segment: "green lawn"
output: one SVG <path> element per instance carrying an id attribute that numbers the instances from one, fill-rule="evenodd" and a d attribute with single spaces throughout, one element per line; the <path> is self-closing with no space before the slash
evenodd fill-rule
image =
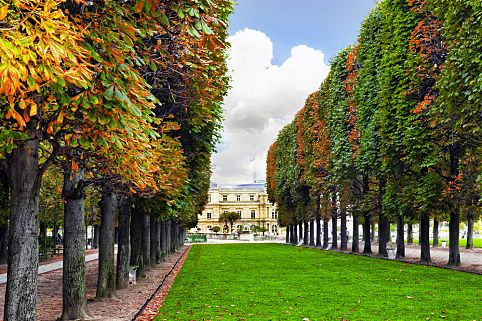
<path id="1" fill-rule="evenodd" d="M 156 320 L 274 320 L 301 320 L 306 317 L 311 321 L 328 320 L 482 320 L 482 276 L 435 268 L 306 248 L 301 248 L 278 244 L 234 244 L 230 245 L 194 245 L 164 303 Z"/>
<path id="2" fill-rule="evenodd" d="M 482 239 L 474 239 L 473 242 L 474 248 L 482 248 Z M 465 248 L 467 244 L 467 239 L 460 239 L 459 242 L 459 246 Z M 448 239 L 440 239 L 439 242 L 439 246 L 441 246 L 442 242 L 443 241 L 447 242 L 447 245 L 445 246 L 449 246 L 450 241 L 449 243 Z M 419 241 L 418 239 L 414 239 L 414 243 L 418 245 Z M 431 245 L 433 244 L 433 240 L 431 238 L 430 241 L 429 241 Z"/>

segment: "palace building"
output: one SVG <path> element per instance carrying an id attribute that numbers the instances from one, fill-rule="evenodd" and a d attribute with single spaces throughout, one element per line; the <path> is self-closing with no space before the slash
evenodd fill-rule
<path id="1" fill-rule="evenodd" d="M 249 231 L 253 225 L 266 229 L 265 235 L 280 235 L 281 233 L 278 222 L 278 212 L 275 205 L 269 202 L 265 187 L 265 182 L 261 181 L 256 181 L 255 183 L 235 185 L 231 186 L 220 186 L 213 184 L 210 189 L 208 203 L 205 208 L 199 216 L 197 228 L 192 229 L 192 232 L 208 233 L 212 233 L 215 226 L 220 227 L 220 233 L 231 233 L 240 230 Z M 219 222 L 220 213 L 235 212 L 240 213 L 241 219 L 234 222 L 233 227 L 234 231 L 230 231 L 230 223 L 226 228 L 223 222 Z"/>

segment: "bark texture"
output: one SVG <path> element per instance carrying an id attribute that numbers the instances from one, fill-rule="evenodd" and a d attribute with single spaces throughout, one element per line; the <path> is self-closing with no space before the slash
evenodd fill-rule
<path id="1" fill-rule="evenodd" d="M 336 203 L 334 198 L 336 197 L 332 196 L 331 203 L 331 210 L 332 230 L 332 245 L 331 249 L 337 249 L 338 247 L 337 232 L 338 234 L 337 227 L 337 220 L 338 216 Z"/>
<path id="2" fill-rule="evenodd" d="M 363 254 L 372 254 L 371 243 L 371 235 L 370 231 L 371 225 L 371 214 L 366 212 L 364 216 L 363 229 L 364 245 Z"/>
<path id="3" fill-rule="evenodd" d="M 119 202 L 118 245 L 117 262 L 116 285 L 117 289 L 123 289 L 128 287 L 129 283 L 129 276 L 130 250 L 130 200 L 124 196 L 120 198 Z"/>
<path id="4" fill-rule="evenodd" d="M 303 228 L 304 232 L 303 237 L 303 244 L 304 246 L 308 246 L 309 245 L 309 241 L 308 226 L 308 221 L 306 220 L 304 221 L 303 222 Z"/>
<path id="5" fill-rule="evenodd" d="M 397 248 L 396 257 L 399 258 L 403 258 L 405 257 L 405 253 L 404 232 L 404 219 L 403 215 L 399 215 L 398 217 L 397 215 Z"/>
<path id="6" fill-rule="evenodd" d="M 353 217 L 353 223 L 352 242 L 352 252 L 355 253 L 359 253 L 359 220 L 358 215 L 354 214 Z"/>
<path id="7" fill-rule="evenodd" d="M 130 265 L 137 267 L 136 274 L 138 278 L 144 277 L 145 275 L 143 267 L 142 254 L 142 242 L 141 238 L 142 220 L 142 211 L 137 207 L 132 207 L 131 210 L 131 228 L 130 232 L 131 240 L 130 239 L 131 248 Z"/>
<path id="8" fill-rule="evenodd" d="M 347 251 L 348 247 L 347 227 L 347 222 L 346 213 L 345 209 L 341 209 L 341 214 L 340 212 L 341 220 L 341 241 L 340 250 L 343 251 Z"/>
<path id="9" fill-rule="evenodd" d="M 439 245 L 439 223 L 437 219 L 435 218 L 434 217 L 433 224 L 433 247 L 438 247 Z"/>
<path id="10" fill-rule="evenodd" d="M 413 243 L 413 227 L 412 223 L 408 223 L 410 224 L 407 224 L 407 244 L 412 245 Z"/>
<path id="11" fill-rule="evenodd" d="M 429 263 L 431 262 L 430 251 L 429 235 L 430 225 L 430 219 L 428 215 L 427 214 L 423 214 L 421 215 L 420 226 L 420 238 L 421 254 L 420 261 L 424 263 Z"/>
<path id="12" fill-rule="evenodd" d="M 473 209 L 469 209 L 467 215 L 467 240 L 466 248 L 468 249 L 472 249 L 473 247 L 473 240 L 474 220 L 474 213 Z"/>
<path id="13" fill-rule="evenodd" d="M 115 218 L 117 206 L 116 198 L 113 192 L 104 186 L 102 191 L 101 208 L 101 222 L 99 242 L 99 266 L 96 299 L 101 300 L 108 298 L 116 298 L 116 291 L 114 261 L 114 234 Z"/>
<path id="14" fill-rule="evenodd" d="M 328 229 L 329 220 L 328 218 L 324 218 L 323 221 L 323 248 L 326 249 L 328 248 L 329 244 L 329 227 Z"/>
<path id="15" fill-rule="evenodd" d="M 156 243 L 157 239 L 157 220 L 155 216 L 151 214 L 150 219 L 150 261 L 152 266 L 154 266 L 157 262 L 156 253 L 157 247 Z"/>
<path id="16" fill-rule="evenodd" d="M 86 291 L 85 264 L 85 230 L 84 207 L 85 197 L 84 188 L 81 186 L 84 174 L 82 169 L 76 171 L 72 171 L 70 163 L 64 167 L 64 184 L 63 188 L 64 210 L 64 247 L 63 268 L 62 291 L 63 304 L 61 320 L 92 319 L 87 310 Z"/>
<path id="17" fill-rule="evenodd" d="M 309 231 L 309 240 L 310 238 L 309 246 L 315 246 L 314 235 L 314 220 L 310 220 Z"/>
<path id="18" fill-rule="evenodd" d="M 460 230 L 460 215 L 459 208 L 457 207 L 452 209 L 450 214 L 449 231 L 449 257 L 448 266 L 459 266 L 460 264 L 459 236 Z"/>
<path id="19" fill-rule="evenodd" d="M 7 262 L 7 245 L 8 229 L 8 225 L 6 221 L 5 223 L 1 224 L 0 225 L 0 264 L 6 264 Z"/>
<path id="20" fill-rule="evenodd" d="M 35 320 L 36 316 L 35 312 L 37 293 L 38 249 L 37 227 L 39 206 L 39 188 L 41 176 L 38 165 L 39 140 L 36 130 L 36 122 L 30 121 L 26 133 L 30 139 L 18 143 L 17 148 L 13 151 L 10 171 L 11 205 L 10 230 L 8 237 L 8 263 L 7 282 L 5 298 L 4 321 L 28 321 Z"/>
<path id="21" fill-rule="evenodd" d="M 143 266 L 145 271 L 149 271 L 150 269 L 151 264 L 150 257 L 150 215 L 146 212 L 144 210 L 142 217 L 142 230 L 141 234 L 142 242 L 142 248 Z"/>
<path id="22" fill-rule="evenodd" d="M 383 257 L 387 257 L 387 241 L 388 241 L 386 237 L 387 233 L 387 228 L 389 231 L 388 221 L 386 217 L 382 214 L 379 214 L 378 232 L 378 236 L 379 246 L 378 255 Z"/>

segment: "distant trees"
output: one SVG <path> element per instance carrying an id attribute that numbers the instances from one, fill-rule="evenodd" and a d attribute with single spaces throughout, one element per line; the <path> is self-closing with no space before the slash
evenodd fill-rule
<path id="1" fill-rule="evenodd" d="M 473 219 L 481 214 L 482 148 L 480 129 L 482 121 L 480 83 L 475 79 L 482 71 L 482 60 L 472 57 L 479 57 L 482 46 L 479 36 L 469 31 L 471 23 L 480 18 L 481 6 L 477 1 L 464 0 L 456 3 L 449 1 L 388 0 L 379 3 L 366 18 L 361 27 L 357 45 L 342 50 L 331 60 L 331 71 L 318 90 L 310 96 L 293 121 L 281 130 L 275 143 L 270 147 L 267 158 L 268 198 L 279 203 L 280 223 L 287 225 L 291 235 L 296 239 L 296 227 L 299 222 L 318 217 L 333 221 L 333 231 L 337 230 L 336 221 L 340 217 L 343 227 L 346 213 L 353 215 L 354 226 L 352 251 L 358 252 L 358 223 L 362 224 L 365 244 L 364 253 L 371 253 L 371 222 L 378 222 L 379 255 L 386 256 L 386 244 L 389 238 L 391 221 L 397 224 L 397 257 L 404 257 L 404 224 L 420 221 L 421 262 L 430 262 L 429 232 L 429 220 L 450 220 L 450 252 L 449 265 L 459 265 L 459 225 L 462 211 L 471 231 Z M 342 226 L 341 249 L 346 250 L 346 239 Z M 331 246 L 336 247 L 336 232 Z"/>
<path id="2" fill-rule="evenodd" d="M 233 233 L 233 226 L 234 222 L 240 219 L 241 217 L 240 213 L 234 212 L 224 212 L 226 213 L 221 213 L 219 217 L 219 222 L 224 223 L 226 227 L 229 222 L 230 225 L 230 233 Z"/>

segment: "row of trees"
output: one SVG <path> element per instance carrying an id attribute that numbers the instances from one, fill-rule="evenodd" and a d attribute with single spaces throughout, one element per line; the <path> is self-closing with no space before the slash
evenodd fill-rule
<path id="1" fill-rule="evenodd" d="M 331 71 L 317 92 L 311 94 L 293 121 L 281 130 L 275 143 L 270 147 L 267 158 L 268 195 L 271 201 L 278 203 L 281 223 L 286 225 L 295 240 L 299 222 L 315 224 L 319 232 L 322 218 L 324 225 L 324 244 L 328 242 L 328 221 L 332 218 L 333 248 L 337 248 L 337 218 L 341 218 L 341 250 L 347 250 L 346 215 L 351 213 L 354 223 L 352 251 L 359 252 L 358 227 L 362 223 L 364 234 L 364 253 L 371 253 L 370 233 L 371 222 L 378 221 L 379 253 L 386 256 L 390 222 L 397 222 L 397 257 L 404 257 L 404 223 L 420 222 L 421 261 L 430 262 L 429 231 L 429 219 L 434 218 L 434 230 L 438 232 L 438 221 L 449 220 L 450 255 L 448 265 L 460 265 L 459 242 L 459 229 L 461 214 L 468 221 L 469 235 L 472 233 L 474 219 L 481 215 L 482 161 L 482 84 L 480 76 L 482 72 L 482 36 L 474 30 L 482 17 L 482 2 L 472 0 L 386 0 L 380 2 L 366 18 L 361 27 L 358 43 L 339 52 L 331 62 Z M 321 245 L 320 234 L 315 245 Z"/>
<path id="2" fill-rule="evenodd" d="M 225 59 L 228 17 L 232 10 L 232 1 L 190 0 L 138 0 L 132 1 L 32 0 L 0 1 L 0 179 L 1 186 L 0 255 L 8 248 L 8 276 L 4 315 L 4 320 L 35 320 L 38 260 L 39 201 L 42 206 L 42 231 L 51 223 L 64 226 L 63 320 L 89 318 L 85 298 L 85 264 L 84 259 L 86 194 L 97 194 L 89 200 L 100 199 L 100 231 L 98 299 L 115 296 L 114 245 L 114 229 L 117 209 L 119 209 L 119 265 L 124 269 L 117 274 L 122 278 L 129 260 L 141 266 L 149 264 L 139 262 L 139 247 L 145 251 L 151 234 L 157 237 L 151 248 L 159 249 L 163 239 L 179 242 L 182 228 L 196 225 L 197 215 L 206 202 L 210 172 L 210 157 L 217 139 L 222 117 L 222 100 L 228 88 Z M 50 218 L 54 212 L 63 212 L 63 219 Z M 132 236 L 132 247 L 129 252 L 129 236 Z M 95 202 L 87 206 L 94 208 Z"/>

